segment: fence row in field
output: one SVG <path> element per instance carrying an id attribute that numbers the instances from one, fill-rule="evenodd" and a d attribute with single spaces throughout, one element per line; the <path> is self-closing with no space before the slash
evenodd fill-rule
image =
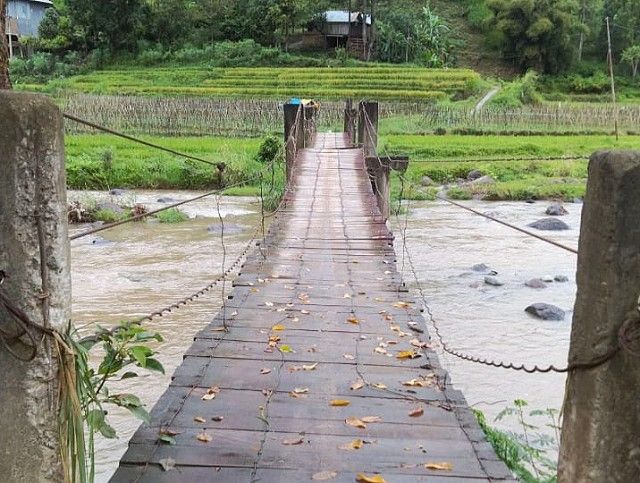
<path id="1" fill-rule="evenodd" d="M 195 135 L 249 137 L 281 132 L 282 104 L 277 100 L 236 100 L 193 97 L 170 98 L 131 96 L 75 95 L 62 100 L 66 112 L 79 117 L 92 119 L 111 128 L 139 134 L 178 136 Z M 567 105 L 508 108 L 488 107 L 478 112 L 468 107 L 436 105 L 422 102 L 386 102 L 380 104 L 381 133 L 415 133 L 446 132 L 463 134 L 502 133 L 599 133 L 612 132 L 614 128 L 614 108 L 609 105 L 591 105 L 583 106 Z M 343 102 L 325 102 L 322 107 L 318 122 L 321 129 L 336 129 L 342 124 Z M 619 125 L 622 133 L 637 133 L 640 129 L 640 106 L 619 106 L 618 111 Z M 87 127 L 73 126 L 73 132 L 91 132 Z"/>

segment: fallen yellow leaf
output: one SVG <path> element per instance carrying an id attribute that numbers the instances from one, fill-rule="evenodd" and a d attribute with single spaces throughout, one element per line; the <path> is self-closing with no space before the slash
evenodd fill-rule
<path id="1" fill-rule="evenodd" d="M 197 435 L 197 438 L 199 441 L 207 443 L 212 441 L 212 436 L 206 433 L 207 432 L 202 432 Z"/>
<path id="2" fill-rule="evenodd" d="M 205 423 L 206 421 L 206 419 L 200 416 L 196 416 L 195 418 L 194 416 L 194 421 L 200 423 Z"/>
<path id="3" fill-rule="evenodd" d="M 386 481 L 381 475 L 377 475 L 369 476 L 363 473 L 358 473 L 356 477 L 356 481 L 360 483 L 386 483 Z"/>
<path id="4" fill-rule="evenodd" d="M 359 324 L 361 322 L 353 315 L 352 315 L 347 318 L 347 322 L 348 322 L 355 325 Z"/>
<path id="5" fill-rule="evenodd" d="M 357 450 L 361 449 L 363 445 L 363 441 L 359 439 L 355 439 L 349 443 L 344 444 L 339 446 L 339 449 L 348 450 Z"/>
<path id="6" fill-rule="evenodd" d="M 348 406 L 350 403 L 350 401 L 342 399 L 335 399 L 330 401 L 330 405 L 336 407 L 341 407 Z"/>
<path id="7" fill-rule="evenodd" d="M 447 462 L 429 462 L 424 465 L 426 469 L 437 470 L 451 471 L 453 469 L 453 465 L 451 463 Z"/>
<path id="8" fill-rule="evenodd" d="M 360 419 L 355 417 L 349 417 L 345 419 L 345 423 L 350 426 L 363 429 L 366 428 L 366 424 Z"/>
<path id="9" fill-rule="evenodd" d="M 399 301 L 393 304 L 393 306 L 397 308 L 407 308 L 411 305 L 408 303 L 403 301 Z"/>
<path id="10" fill-rule="evenodd" d="M 285 330 L 285 326 L 281 324 L 277 324 L 273 326 L 272 325 L 272 330 L 277 331 L 283 331 Z"/>
<path id="11" fill-rule="evenodd" d="M 401 359 L 413 359 L 421 357 L 421 354 L 417 353 L 416 351 L 410 350 L 408 351 L 400 351 L 396 356 L 396 358 Z"/>
<path id="12" fill-rule="evenodd" d="M 418 379 L 414 379 L 401 383 L 405 386 L 416 387 L 429 387 L 433 385 L 433 382 L 431 381 L 420 378 L 416 378 Z"/>
<path id="13" fill-rule="evenodd" d="M 291 353 L 296 352 L 288 345 L 282 345 L 277 348 L 283 353 Z"/>

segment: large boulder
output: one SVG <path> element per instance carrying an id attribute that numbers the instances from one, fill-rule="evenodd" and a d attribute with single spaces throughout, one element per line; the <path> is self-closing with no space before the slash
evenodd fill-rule
<path id="1" fill-rule="evenodd" d="M 525 308 L 525 311 L 535 317 L 544 320 L 552 320 L 559 321 L 564 320 L 565 316 L 565 311 L 556 306 L 550 304 L 542 303 L 535 303 Z"/>
<path id="2" fill-rule="evenodd" d="M 569 278 L 565 275 L 556 275 L 554 278 L 555 281 L 561 283 L 565 283 L 569 281 Z"/>
<path id="3" fill-rule="evenodd" d="M 568 230 L 571 228 L 561 220 L 554 218 L 544 218 L 531 223 L 527 226 L 540 230 L 549 231 L 555 231 Z"/>
<path id="4" fill-rule="evenodd" d="M 467 180 L 469 181 L 473 181 L 482 178 L 485 174 L 479 170 L 474 169 L 469 172 L 467 176 Z"/>
<path id="5" fill-rule="evenodd" d="M 420 182 L 421 186 L 426 187 L 434 186 L 437 184 L 428 176 L 423 176 Z"/>
<path id="6" fill-rule="evenodd" d="M 563 216 L 567 214 L 568 214 L 568 212 L 561 204 L 557 203 L 551 205 L 546 209 L 545 214 L 549 215 L 550 216 Z"/>
<path id="7" fill-rule="evenodd" d="M 495 180 L 490 176 L 486 175 L 471 181 L 471 184 L 478 185 L 486 185 L 495 184 Z"/>
<path id="8" fill-rule="evenodd" d="M 121 214 L 124 212 L 124 209 L 115 203 L 114 203 L 107 201 L 98 201 L 96 204 L 96 210 L 99 211 L 109 211 L 114 213 Z"/>
<path id="9" fill-rule="evenodd" d="M 483 263 L 479 263 L 481 264 L 476 264 L 471 267 L 471 269 L 475 272 L 477 272 L 486 273 L 490 271 L 490 267 Z"/>

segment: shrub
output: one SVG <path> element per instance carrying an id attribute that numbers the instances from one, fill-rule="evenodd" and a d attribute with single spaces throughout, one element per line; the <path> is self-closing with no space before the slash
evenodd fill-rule
<path id="1" fill-rule="evenodd" d="M 273 136 L 268 136 L 262 143 L 256 155 L 256 160 L 266 164 L 276 161 L 280 158 L 282 158 L 282 154 L 283 144 L 279 139 Z"/>
<path id="2" fill-rule="evenodd" d="M 183 212 L 176 208 L 171 208 L 173 209 L 166 210 L 158 213 L 156 216 L 160 223 L 179 223 L 188 220 L 188 216 Z"/>

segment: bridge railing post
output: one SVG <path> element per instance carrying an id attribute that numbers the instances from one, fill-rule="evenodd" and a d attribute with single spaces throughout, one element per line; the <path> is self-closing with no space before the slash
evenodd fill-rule
<path id="1" fill-rule="evenodd" d="M 297 150 L 301 145 L 298 145 L 300 135 L 300 123 L 296 127 L 296 122 L 299 121 L 298 113 L 300 108 L 300 104 L 292 104 L 288 103 L 283 105 L 284 121 L 285 162 L 286 172 L 286 177 L 287 183 L 290 179 Z"/>
<path id="2" fill-rule="evenodd" d="M 601 360 L 617 352 L 604 363 L 590 369 L 582 368 L 569 372 L 564 402 L 558 479 L 560 483 L 587 481 L 637 481 L 640 467 L 640 449 L 638 437 L 640 433 L 640 319 L 639 307 L 640 279 L 640 152 L 598 152 L 590 159 L 587 191 L 582 215 L 577 274 L 577 295 L 574 311 L 568 363 L 584 363 Z"/>
<path id="3" fill-rule="evenodd" d="M 344 119 L 344 132 L 347 133 L 350 140 L 352 144 L 356 144 L 356 122 L 358 113 L 353 107 L 353 101 L 350 99 L 348 99 L 345 104 Z"/>
<path id="4" fill-rule="evenodd" d="M 0 474 L 5 481 L 44 482 L 58 482 L 63 480 L 60 452 L 59 411 L 59 356 L 53 332 L 64 332 L 71 317 L 70 247 L 68 237 L 66 191 L 62 116 L 58 108 L 43 96 L 0 91 L 0 270 L 0 406 L 2 414 L 2 436 L 0 440 Z"/>

